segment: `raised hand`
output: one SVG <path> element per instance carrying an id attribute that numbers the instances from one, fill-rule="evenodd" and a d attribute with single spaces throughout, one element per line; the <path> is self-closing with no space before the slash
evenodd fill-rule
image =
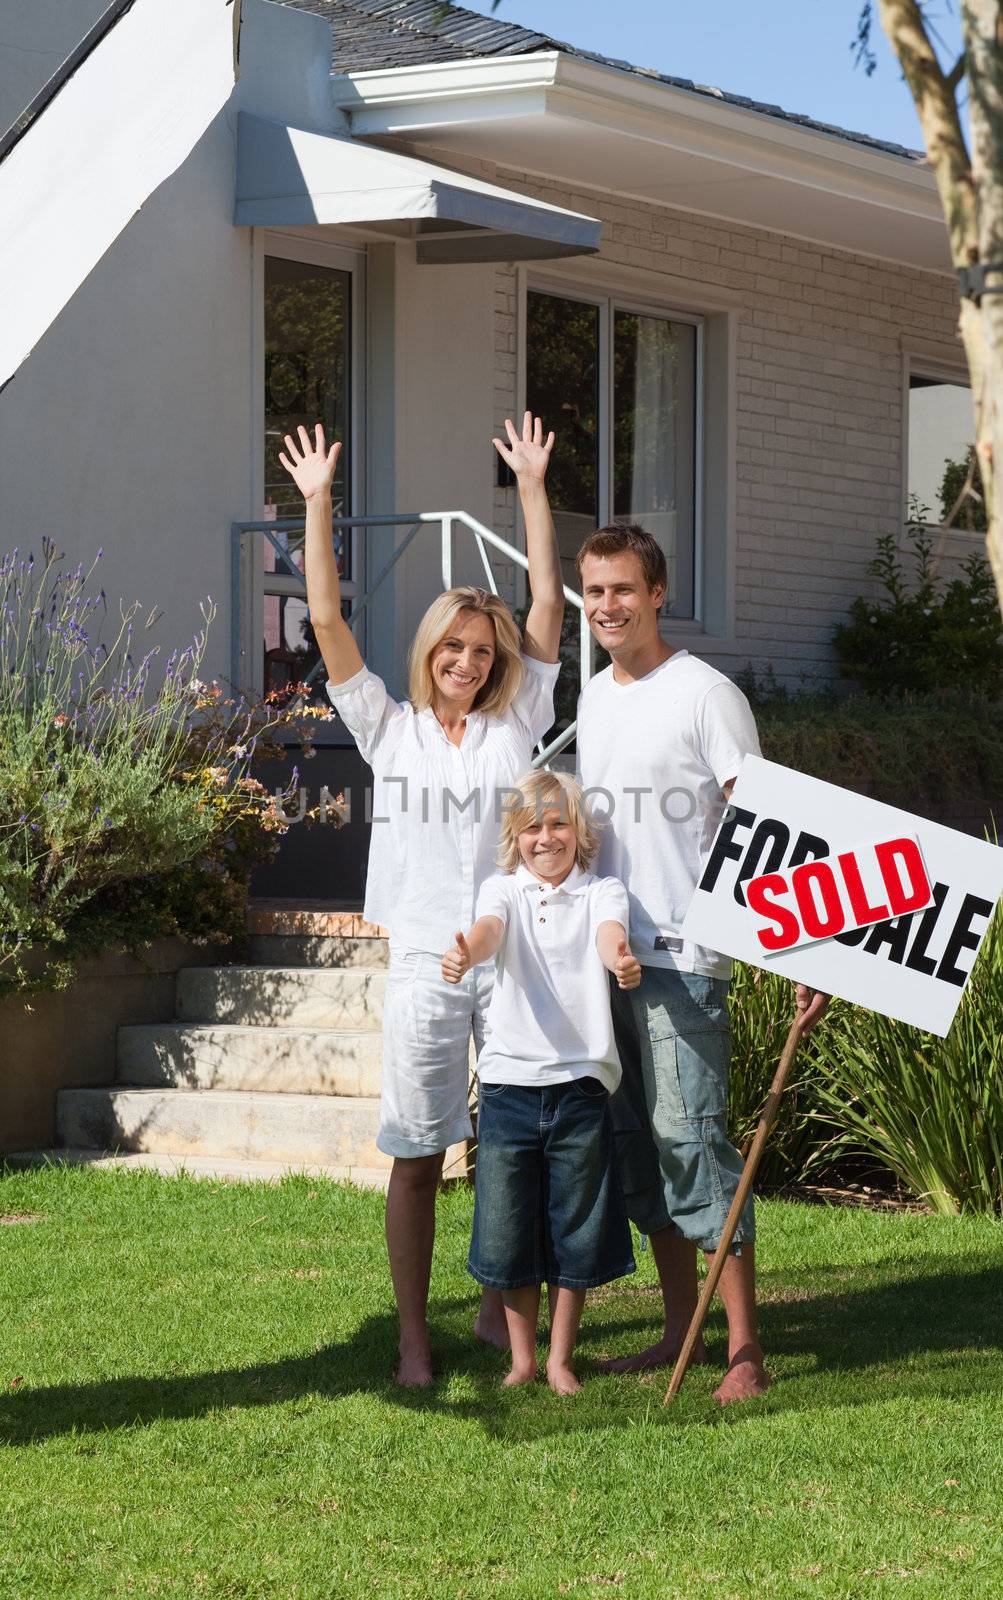
<path id="1" fill-rule="evenodd" d="M 455 935 L 455 943 L 453 948 L 445 953 L 442 959 L 442 974 L 445 981 L 454 984 L 459 982 L 472 964 L 469 948 L 462 932 L 458 931 Z"/>
<path id="2" fill-rule="evenodd" d="M 508 447 L 496 437 L 492 441 L 498 453 L 518 478 L 543 482 L 555 440 L 554 432 L 550 432 L 544 443 L 542 422 L 540 418 L 534 418 L 529 410 L 525 412 L 521 439 L 511 419 L 506 419 L 505 424 L 509 442 Z"/>
<path id="3" fill-rule="evenodd" d="M 307 503 L 316 496 L 330 492 L 336 465 L 342 446 L 336 441 L 328 451 L 322 424 L 318 423 L 315 428 L 315 441 L 311 442 L 308 430 L 302 425 L 298 426 L 299 446 L 288 434 L 283 438 L 288 454 L 280 452 L 279 461 L 293 479 Z"/>
<path id="4" fill-rule="evenodd" d="M 613 969 L 619 988 L 624 990 L 637 988 L 641 981 L 641 967 L 635 956 L 631 952 L 626 940 L 621 940 L 618 946 L 616 959 Z"/>

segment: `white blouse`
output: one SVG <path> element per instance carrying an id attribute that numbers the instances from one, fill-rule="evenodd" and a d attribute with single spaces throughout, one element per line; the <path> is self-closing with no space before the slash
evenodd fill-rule
<path id="1" fill-rule="evenodd" d="M 455 932 L 472 925 L 479 886 L 495 871 L 499 828 L 508 789 L 530 770 L 534 746 L 554 722 L 553 692 L 561 663 L 544 663 L 523 655 L 524 677 L 510 708 L 499 716 L 468 712 L 461 745 L 452 745 L 430 707 L 417 713 L 409 702 L 394 702 L 381 679 L 365 667 L 341 684 L 327 683 L 329 697 L 373 771 L 372 827 L 364 913 L 367 920 L 387 926 L 394 941 L 409 948 L 439 954 L 451 946 Z"/>

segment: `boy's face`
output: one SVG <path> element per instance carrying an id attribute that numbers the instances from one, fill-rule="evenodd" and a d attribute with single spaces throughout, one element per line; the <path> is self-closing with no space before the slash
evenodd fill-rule
<path id="1" fill-rule="evenodd" d="M 586 617 L 595 638 L 615 661 L 619 654 L 642 649 L 658 639 L 658 614 L 665 597 L 664 588 L 649 590 L 639 558 L 630 551 L 611 556 L 587 556 L 582 564 L 581 578 Z"/>
<path id="2" fill-rule="evenodd" d="M 522 861 L 529 871 L 541 881 L 556 884 L 566 878 L 574 866 L 577 842 L 574 826 L 563 814 L 561 808 L 556 806 L 543 808 L 535 822 L 517 835 L 517 842 Z"/>

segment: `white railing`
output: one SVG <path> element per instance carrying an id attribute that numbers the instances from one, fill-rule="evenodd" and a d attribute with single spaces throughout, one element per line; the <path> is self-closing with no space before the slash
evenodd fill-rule
<path id="1" fill-rule="evenodd" d="M 437 512 L 332 518 L 332 536 L 337 546 L 351 529 L 404 527 L 408 530 L 366 591 L 359 593 L 359 585 L 348 580 L 342 582 L 343 597 L 354 602 L 346 620 L 355 629 L 373 598 L 409 547 L 422 531 L 438 524 L 442 590 L 453 587 L 455 529 L 465 530 L 478 550 L 489 592 L 499 593 L 488 550 L 498 551 L 507 561 L 528 570 L 527 556 L 463 510 Z M 231 523 L 231 587 L 232 591 L 231 678 L 236 687 L 246 682 L 247 651 L 244 636 L 247 609 L 249 573 L 256 571 L 247 561 L 257 535 L 270 545 L 283 569 L 262 574 L 264 595 L 307 597 L 305 578 L 283 541 L 283 536 L 306 532 L 302 519 L 281 519 L 269 521 L 244 521 Z M 581 595 L 564 585 L 565 600 L 580 611 L 580 681 L 583 688 L 593 673 L 593 646 Z M 546 749 L 539 749 L 533 765 L 542 766 L 574 740 L 576 729 L 574 721 Z M 317 662 L 303 682 L 307 686 L 324 670 L 322 661 Z"/>

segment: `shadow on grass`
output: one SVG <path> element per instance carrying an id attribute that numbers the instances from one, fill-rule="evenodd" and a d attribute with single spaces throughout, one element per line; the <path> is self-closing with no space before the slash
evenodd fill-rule
<path id="1" fill-rule="evenodd" d="M 398 1328 L 393 1314 L 369 1317 L 346 1342 L 326 1346 L 314 1354 L 193 1375 L 119 1378 L 88 1384 L 29 1389 L 0 1397 L 0 1443 L 20 1444 L 66 1433 L 131 1427 L 225 1410 L 277 1405 L 311 1394 L 332 1399 L 364 1392 L 411 1411 L 475 1420 L 489 1435 L 513 1441 L 640 1420 L 702 1425 L 725 1416 L 708 1396 L 725 1362 L 724 1324 L 719 1306 L 708 1328 L 709 1368 L 692 1370 L 678 1405 L 662 1412 L 665 1373 L 641 1378 L 596 1377 L 590 1358 L 637 1348 L 651 1339 L 657 1292 L 638 1288 L 618 1290 L 599 1303 L 582 1333 L 579 1362 L 586 1390 L 575 1403 L 552 1401 L 544 1394 L 500 1390 L 505 1357 L 475 1342 L 469 1332 L 476 1302 L 474 1295 L 436 1301 L 431 1314 L 439 1380 L 430 1390 L 403 1390 L 390 1381 Z M 868 1269 L 812 1269 L 810 1290 L 766 1274 L 761 1320 L 765 1348 L 784 1379 L 752 1407 L 730 1407 L 729 1422 L 771 1411 L 800 1411 L 859 1404 L 905 1395 L 919 1399 L 972 1397 L 997 1388 L 1003 1337 L 1003 1274 L 995 1266 L 960 1272 L 951 1257 L 925 1257 L 920 1271 L 860 1287 Z M 462 1398 L 446 1392 L 453 1378 L 463 1378 L 467 1391 Z"/>

